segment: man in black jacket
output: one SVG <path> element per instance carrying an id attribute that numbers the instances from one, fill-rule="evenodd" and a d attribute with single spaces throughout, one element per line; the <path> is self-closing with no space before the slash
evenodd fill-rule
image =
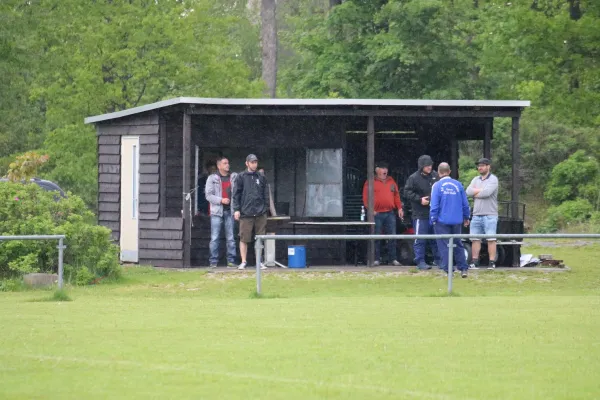
<path id="1" fill-rule="evenodd" d="M 269 207 L 269 197 L 267 181 L 265 176 L 257 172 L 258 162 L 257 155 L 251 154 L 246 157 L 246 162 L 247 170 L 239 174 L 237 177 L 234 189 L 232 206 L 235 220 L 239 220 L 240 254 L 242 262 L 237 268 L 241 270 L 245 269 L 247 262 L 247 245 L 253 241 L 253 229 L 256 235 L 262 235 L 266 234 L 267 217 L 267 211 Z M 263 263 L 261 268 L 266 269 Z"/>
<path id="2" fill-rule="evenodd" d="M 405 186 L 405 198 L 411 202 L 413 226 L 416 234 L 433 234 L 434 232 L 429 220 L 431 190 L 433 185 L 438 179 L 438 174 L 433 169 L 433 161 L 431 157 L 427 155 L 421 155 L 418 160 L 418 170 L 407 179 Z M 428 243 L 433 253 L 437 265 L 440 266 L 440 259 L 435 241 L 431 240 L 416 239 L 414 243 L 414 248 L 415 260 L 418 269 L 422 270 L 431 269 L 431 266 L 427 265 L 425 259 L 426 243 Z"/>

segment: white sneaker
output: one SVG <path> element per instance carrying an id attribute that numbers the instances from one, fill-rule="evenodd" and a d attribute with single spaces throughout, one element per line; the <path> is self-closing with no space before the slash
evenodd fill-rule
<path id="1" fill-rule="evenodd" d="M 261 270 L 265 270 L 269 268 L 263 263 L 261 263 L 260 266 L 261 266 Z"/>
<path id="2" fill-rule="evenodd" d="M 246 262 L 242 262 L 241 265 L 240 263 L 237 269 L 239 270 L 243 270 L 245 269 L 247 264 Z"/>

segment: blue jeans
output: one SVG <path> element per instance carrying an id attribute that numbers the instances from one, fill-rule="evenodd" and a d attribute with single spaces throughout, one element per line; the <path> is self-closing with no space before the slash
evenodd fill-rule
<path id="1" fill-rule="evenodd" d="M 387 212 L 377 213 L 375 216 L 375 234 L 396 234 L 396 214 L 392 211 Z M 388 240 L 387 246 L 389 262 L 396 260 L 396 240 Z M 377 240 L 375 243 L 375 261 L 380 261 L 381 240 Z"/>
<path id="2" fill-rule="evenodd" d="M 468 269 L 463 244 L 460 239 L 453 239 L 453 243 L 455 246 L 453 249 L 453 266 L 457 266 L 459 270 L 464 270 Z M 437 239 L 438 250 L 442 259 L 440 269 L 448 271 L 448 262 L 449 264 L 448 255 L 448 247 L 449 239 Z M 462 224 L 450 225 L 442 224 L 438 222 L 434 227 L 435 234 L 462 234 Z"/>
<path id="3" fill-rule="evenodd" d="M 210 249 L 210 256 L 209 260 L 210 264 L 217 264 L 219 259 L 219 247 L 222 229 L 224 225 L 227 251 L 227 263 L 235 263 L 236 255 L 236 244 L 234 234 L 234 219 L 231 210 L 223 210 L 223 217 L 211 215 L 211 238 L 209 247 Z"/>
<path id="4" fill-rule="evenodd" d="M 441 262 L 441 258 L 435 240 L 415 239 L 414 246 L 415 261 L 417 265 L 420 263 L 425 261 L 426 244 L 429 244 L 433 254 L 435 261 L 439 268 Z M 434 233 L 433 227 L 430 223 L 429 219 L 413 219 L 413 225 L 416 235 L 429 235 Z"/>

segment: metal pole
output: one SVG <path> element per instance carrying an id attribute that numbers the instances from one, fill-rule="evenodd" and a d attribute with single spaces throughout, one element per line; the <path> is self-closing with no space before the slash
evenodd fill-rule
<path id="1" fill-rule="evenodd" d="M 257 294 L 261 294 L 261 258 L 263 245 L 262 244 L 262 239 L 257 237 L 255 245 L 256 263 L 256 288 Z"/>
<path id="2" fill-rule="evenodd" d="M 59 238 L 58 253 L 58 285 L 59 289 L 63 289 L 63 250 L 66 246 L 63 246 L 63 238 Z"/>
<path id="3" fill-rule="evenodd" d="M 454 245 L 453 238 L 449 238 L 448 245 L 448 294 L 452 293 L 452 289 L 453 269 L 453 249 Z"/>

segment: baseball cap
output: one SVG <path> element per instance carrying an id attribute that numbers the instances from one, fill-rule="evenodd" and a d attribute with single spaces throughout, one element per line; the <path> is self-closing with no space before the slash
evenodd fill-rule
<path id="1" fill-rule="evenodd" d="M 246 158 L 246 162 L 258 161 L 258 159 L 256 155 L 254 154 L 249 154 Z"/>
<path id="2" fill-rule="evenodd" d="M 487 158 L 480 158 L 477 162 L 476 164 L 478 165 L 481 164 L 491 165 L 491 161 Z"/>

